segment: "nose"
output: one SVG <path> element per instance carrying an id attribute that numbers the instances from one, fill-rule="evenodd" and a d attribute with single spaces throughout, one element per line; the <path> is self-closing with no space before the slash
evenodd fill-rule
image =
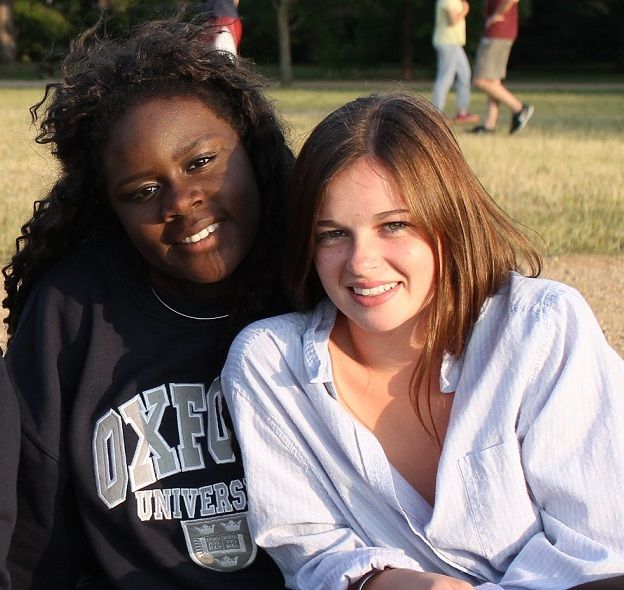
<path id="1" fill-rule="evenodd" d="M 203 203 L 204 199 L 203 192 L 197 188 L 186 184 L 179 184 L 175 185 L 171 184 L 166 191 L 161 201 L 161 217 L 163 221 L 168 222 L 183 217 L 187 216 L 195 209 Z"/>
<path id="2" fill-rule="evenodd" d="M 380 254 L 374 243 L 374 240 L 363 238 L 365 237 L 354 237 L 352 240 L 349 254 L 347 262 L 347 267 L 350 273 L 356 276 L 365 277 L 372 271 L 378 268 L 380 264 Z"/>

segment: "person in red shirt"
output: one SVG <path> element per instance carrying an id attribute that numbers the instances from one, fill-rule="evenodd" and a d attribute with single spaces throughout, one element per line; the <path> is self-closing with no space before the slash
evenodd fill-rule
<path id="1" fill-rule="evenodd" d="M 241 41 L 243 28 L 241 19 L 238 13 L 239 0 L 204 0 L 202 3 L 202 12 L 210 15 L 215 18 L 215 23 L 220 29 L 215 42 L 216 48 L 223 51 L 227 51 L 235 55 L 238 54 L 239 46 Z"/>
<path id="2" fill-rule="evenodd" d="M 484 134 L 495 132 L 501 103 L 507 106 L 512 112 L 510 133 L 515 134 L 521 131 L 532 117 L 534 110 L 532 105 L 523 103 L 504 86 L 502 82 L 505 78 L 508 60 L 512 46 L 517 37 L 519 19 L 518 0 L 486 0 L 485 7 L 485 28 L 477 52 L 473 85 L 487 94 L 488 102 L 487 113 L 483 124 L 473 128 L 473 133 Z"/>

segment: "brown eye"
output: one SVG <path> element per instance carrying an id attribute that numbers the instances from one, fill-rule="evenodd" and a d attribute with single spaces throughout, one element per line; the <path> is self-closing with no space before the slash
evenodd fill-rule
<path id="1" fill-rule="evenodd" d="M 157 185 L 150 185 L 142 188 L 134 192 L 131 196 L 131 200 L 137 202 L 145 202 L 153 198 L 159 188 Z"/>
<path id="2" fill-rule="evenodd" d="M 346 235 L 344 231 L 340 230 L 330 230 L 321 233 L 316 236 L 316 241 L 324 241 L 335 240 L 340 238 Z"/>
<path id="3" fill-rule="evenodd" d="M 189 165 L 188 169 L 189 171 L 197 169 L 202 168 L 208 164 L 216 158 L 216 155 L 206 155 L 200 157 L 196 159 Z"/>

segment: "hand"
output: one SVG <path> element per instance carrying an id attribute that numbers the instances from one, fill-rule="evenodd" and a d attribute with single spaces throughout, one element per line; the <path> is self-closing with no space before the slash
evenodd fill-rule
<path id="1" fill-rule="evenodd" d="M 487 29 L 491 27 L 493 25 L 504 20 L 504 16 L 495 14 L 488 17 L 488 18 L 485 23 L 485 28 Z"/>
<path id="2" fill-rule="evenodd" d="M 421 572 L 407 569 L 388 569 L 371 579 L 365 586 L 365 590 L 472 590 L 473 587 L 468 583 L 445 575 Z"/>

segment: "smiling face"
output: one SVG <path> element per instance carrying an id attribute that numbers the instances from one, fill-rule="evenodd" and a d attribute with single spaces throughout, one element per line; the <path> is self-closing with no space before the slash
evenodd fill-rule
<path id="1" fill-rule="evenodd" d="M 432 248 L 419 232 L 405 203 L 397 194 L 389 174 L 377 160 L 361 157 L 330 181 L 316 228 L 315 267 L 326 293 L 346 318 L 352 329 L 361 329 L 367 332 L 389 332 L 404 327 L 421 342 L 424 335 L 418 332 L 426 325 L 422 321 L 434 292 L 436 273 L 436 257 Z"/>
<path id="2" fill-rule="evenodd" d="M 260 215 L 260 200 L 254 173 L 246 151 L 236 131 L 198 99 L 187 97 L 150 100 L 132 108 L 115 123 L 103 153 L 106 192 L 111 206 L 134 245 L 150 267 L 152 278 L 157 284 L 173 291 L 198 293 L 198 286 L 213 285 L 231 275 L 247 255 L 257 232 Z"/>

